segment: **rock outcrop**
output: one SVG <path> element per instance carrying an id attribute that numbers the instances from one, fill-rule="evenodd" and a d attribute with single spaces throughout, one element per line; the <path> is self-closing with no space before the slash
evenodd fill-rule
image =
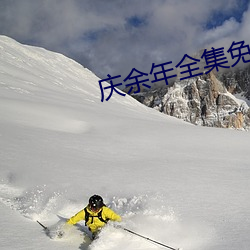
<path id="1" fill-rule="evenodd" d="M 238 99 L 229 92 L 224 84 L 215 77 L 214 73 L 210 72 L 209 74 L 181 81 L 175 81 L 173 85 L 167 88 L 137 94 L 132 96 L 142 103 L 148 106 L 156 109 L 166 114 L 179 118 L 197 125 L 216 127 L 242 129 L 246 129 L 250 128 L 250 109 L 245 101 Z"/>

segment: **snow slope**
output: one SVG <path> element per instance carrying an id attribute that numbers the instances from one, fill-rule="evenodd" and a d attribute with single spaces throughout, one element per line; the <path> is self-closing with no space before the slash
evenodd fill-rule
<path id="1" fill-rule="evenodd" d="M 107 205 L 113 209 L 123 217 L 123 226 L 138 233 L 173 247 L 180 247 L 186 250 L 210 250 L 214 249 L 227 250 L 248 250 L 250 245 L 250 200 L 250 179 L 249 152 L 250 136 L 248 132 L 199 127 L 191 125 L 143 106 L 128 96 L 124 97 L 114 94 L 108 102 L 101 102 L 98 78 L 88 70 L 62 55 L 39 48 L 22 45 L 7 37 L 0 36 L 0 196 L 1 225 L 0 249 L 81 249 L 100 250 L 109 249 L 134 250 L 141 249 L 146 250 L 163 249 L 157 245 L 109 225 L 103 230 L 98 240 L 91 244 L 82 231 L 86 231 L 82 223 L 69 229 L 63 239 L 51 239 L 45 235 L 40 226 L 36 223 L 36 219 L 53 228 L 59 220 L 58 215 L 68 218 L 84 207 L 87 203 L 89 196 L 96 193 L 102 195 Z"/>

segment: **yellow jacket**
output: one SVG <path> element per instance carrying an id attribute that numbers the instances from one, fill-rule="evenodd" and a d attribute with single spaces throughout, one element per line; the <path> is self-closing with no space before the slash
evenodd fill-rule
<path id="1" fill-rule="evenodd" d="M 91 211 L 88 207 L 86 208 L 88 213 L 89 213 L 89 218 L 86 224 L 92 233 L 96 232 L 99 229 L 103 227 L 106 223 L 102 221 L 98 218 L 98 214 L 102 211 L 101 216 L 104 221 L 105 221 L 109 220 L 121 222 L 121 217 L 109 208 L 105 206 L 103 206 L 99 211 L 95 212 Z M 67 221 L 67 224 L 69 224 L 73 225 L 80 221 L 81 220 L 85 220 L 85 213 L 84 209 L 83 209 L 73 216 Z"/>

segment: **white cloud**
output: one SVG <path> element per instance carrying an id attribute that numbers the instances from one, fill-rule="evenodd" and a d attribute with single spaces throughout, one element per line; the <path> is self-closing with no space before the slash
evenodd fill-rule
<path id="1" fill-rule="evenodd" d="M 178 62 L 185 53 L 191 54 L 207 45 L 212 45 L 220 47 L 241 39 L 249 37 L 250 32 L 249 27 L 250 17 L 249 12 L 245 13 L 242 24 L 231 18 L 212 30 L 203 29 L 214 12 L 220 10 L 224 13 L 231 13 L 237 6 L 238 0 L 158 0 L 154 1 L 146 0 L 133 0 L 128 1 L 120 0 L 74 0 L 70 1 L 64 0 L 54 0 L 34 1 L 30 0 L 14 1 L 2 0 L 0 4 L 0 32 L 22 41 L 30 41 L 47 48 L 61 52 L 77 59 L 99 75 L 104 76 L 109 73 L 113 75 L 128 73 L 134 67 L 145 72 L 149 72 L 152 63 L 163 63 L 169 61 Z M 129 27 L 128 20 L 135 15 L 145 20 L 144 25 L 137 27 Z"/>
<path id="2" fill-rule="evenodd" d="M 226 38 L 230 38 L 236 34 L 237 34 L 240 28 L 240 23 L 237 22 L 234 18 L 230 18 L 230 19 L 225 21 L 221 26 L 216 26 L 218 27 L 209 30 L 205 30 L 199 37 L 200 43 L 204 45 L 205 46 L 207 46 L 222 40 L 222 39 Z"/>
<path id="3" fill-rule="evenodd" d="M 239 36 L 248 43 L 250 43 L 250 24 L 249 26 L 250 22 L 250 3 L 249 6 L 248 11 L 247 11 L 244 13 L 242 23 L 241 28 L 239 32 Z"/>

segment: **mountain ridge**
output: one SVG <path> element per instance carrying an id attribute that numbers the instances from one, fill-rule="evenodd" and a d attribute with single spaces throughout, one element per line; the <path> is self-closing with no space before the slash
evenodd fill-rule
<path id="1" fill-rule="evenodd" d="M 249 130 L 250 126 L 250 109 L 247 101 L 243 100 L 241 96 L 246 97 L 244 98 L 250 97 L 249 93 L 250 79 L 250 67 L 243 71 L 229 71 L 222 73 L 218 76 L 212 71 L 206 75 L 195 77 L 180 81 L 180 73 L 174 82 L 167 86 L 163 87 L 163 86 L 136 94 L 131 94 L 135 99 L 147 106 L 155 109 L 165 114 L 176 117 L 196 125 L 225 128 Z M 234 94 L 239 94 L 236 96 L 232 95 Z M 241 72 L 242 79 L 240 76 Z"/>

